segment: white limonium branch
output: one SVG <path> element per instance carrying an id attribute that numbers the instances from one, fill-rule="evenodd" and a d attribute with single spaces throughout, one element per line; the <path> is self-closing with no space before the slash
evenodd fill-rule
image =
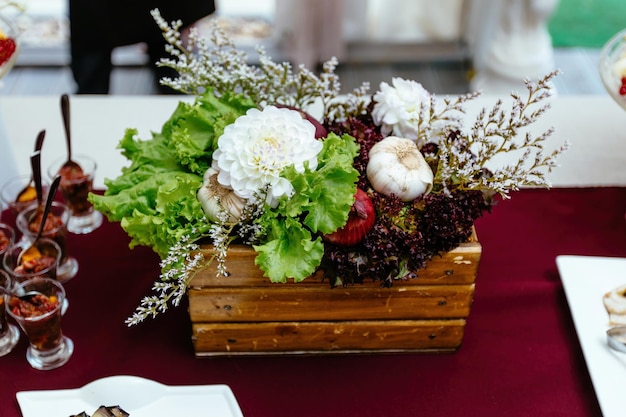
<path id="1" fill-rule="evenodd" d="M 535 136 L 523 130 L 538 120 L 550 107 L 548 100 L 553 93 L 549 82 L 560 72 L 554 71 L 535 84 L 525 80 L 528 95 L 524 98 L 516 93 L 512 93 L 513 103 L 510 110 L 506 112 L 500 99 L 489 111 L 482 109 L 468 134 L 460 131 L 449 131 L 443 140 L 439 142 L 439 168 L 436 174 L 436 183 L 442 184 L 445 191 L 452 187 L 462 190 L 478 190 L 494 192 L 508 199 L 508 193 L 524 187 L 551 187 L 546 175 L 556 166 L 557 157 L 570 146 L 567 142 L 552 152 L 547 153 L 543 145 L 554 132 L 552 128 Z M 506 154 L 514 156 L 512 164 L 487 170 L 497 157 Z"/>
<path id="2" fill-rule="evenodd" d="M 295 71 L 289 62 L 275 63 L 262 47 L 256 47 L 259 58 L 259 66 L 249 65 L 246 52 L 236 48 L 235 44 L 220 27 L 219 19 L 212 19 L 207 28 L 207 38 L 194 27 L 190 28 L 186 46 L 183 42 L 180 30 L 183 24 L 179 21 L 168 23 L 162 17 L 158 9 L 153 9 L 151 13 L 168 44 L 166 50 L 171 54 L 171 58 L 160 59 L 159 65 L 175 69 L 179 75 L 176 79 L 164 78 L 161 83 L 186 94 L 202 94 L 206 88 L 212 88 L 217 95 L 228 93 L 239 93 L 250 98 L 260 107 L 276 104 L 285 104 L 304 109 L 317 102 L 323 106 L 323 117 L 335 119 L 364 113 L 368 100 L 368 82 L 346 95 L 346 99 L 338 100 L 340 93 L 339 77 L 335 73 L 338 62 L 334 57 L 322 65 L 322 74 L 317 75 L 303 66 L 299 66 Z"/>
<path id="3" fill-rule="evenodd" d="M 159 280 L 154 283 L 152 289 L 156 294 L 144 297 L 132 316 L 126 319 L 125 323 L 129 326 L 138 324 L 150 317 L 154 318 L 157 314 L 165 312 L 168 308 L 168 303 L 175 307 L 179 305 L 195 272 L 212 261 L 206 260 L 198 244 L 194 243 L 198 236 L 193 237 L 186 235 L 174 246 L 170 250 L 167 256 L 162 260 L 160 265 L 162 270 Z"/>

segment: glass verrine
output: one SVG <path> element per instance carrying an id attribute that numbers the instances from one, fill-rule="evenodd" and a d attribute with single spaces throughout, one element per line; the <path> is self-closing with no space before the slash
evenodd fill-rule
<path id="1" fill-rule="evenodd" d="M 60 247 L 54 240 L 47 238 L 42 238 L 36 242 L 35 246 L 42 255 L 41 260 L 34 262 L 24 262 L 20 263 L 20 254 L 32 244 L 29 240 L 23 240 L 14 244 L 4 255 L 2 261 L 4 270 L 9 274 L 14 284 L 38 277 L 43 277 L 57 280 L 57 272 L 62 252 Z"/>
<path id="2" fill-rule="evenodd" d="M 19 33 L 13 21 L 3 15 L 0 15 L 0 37 L 5 43 L 5 50 L 4 55 L 5 55 L 0 63 L 0 78 L 7 74 L 14 66 L 19 53 L 20 45 L 18 38 Z"/>
<path id="3" fill-rule="evenodd" d="M 8 225 L 0 222 L 0 260 L 4 255 L 15 242 L 15 233 L 13 229 Z"/>
<path id="4" fill-rule="evenodd" d="M 76 155 L 71 158 L 77 165 L 66 165 L 68 158 L 61 158 L 54 161 L 50 166 L 47 174 L 52 178 L 58 175 L 62 177 L 59 186 L 64 199 L 71 212 L 71 216 L 68 225 L 68 230 L 73 233 L 78 234 L 87 234 L 98 228 L 102 224 L 103 218 L 102 214 L 94 209 L 93 205 L 88 200 L 88 195 L 93 189 L 93 182 L 97 166 L 96 161 L 89 157 L 84 155 Z"/>
<path id="5" fill-rule="evenodd" d="M 73 257 L 69 256 L 67 252 L 67 228 L 69 220 L 71 216 L 69 208 L 64 204 L 56 201 L 52 203 L 42 236 L 52 239 L 57 243 L 61 251 L 61 258 L 57 270 L 57 280 L 61 282 L 66 282 L 75 276 L 79 268 L 77 260 Z M 40 216 L 35 217 L 37 210 L 37 205 L 33 204 L 18 214 L 16 221 L 17 229 L 25 236 L 27 241 L 31 242 L 35 240 L 41 220 Z"/>
<path id="6" fill-rule="evenodd" d="M 609 39 L 602 49 L 599 60 L 599 75 L 607 91 L 610 95 L 622 108 L 626 109 L 626 28 Z"/>
<path id="7" fill-rule="evenodd" d="M 14 325 L 8 322 L 5 306 L 3 293 L 11 291 L 11 280 L 8 274 L 4 271 L 0 270 L 0 290 L 7 290 L 5 291 L 1 291 L 0 296 L 0 357 L 10 353 L 19 340 L 19 329 Z"/>
<path id="8" fill-rule="evenodd" d="M 8 313 L 19 325 L 29 340 L 26 356 L 28 362 L 33 368 L 41 370 L 55 369 L 65 364 L 70 358 L 73 352 L 73 344 L 72 340 L 63 335 L 61 327 L 62 309 L 65 300 L 66 294 L 62 284 L 55 280 L 47 278 L 34 278 L 14 285 L 14 291 L 18 296 L 5 294 L 5 301 Z M 35 295 L 22 295 L 32 291 L 40 293 Z"/>
<path id="9" fill-rule="evenodd" d="M 29 206 L 37 201 L 34 186 L 31 175 L 21 175 L 12 178 L 2 185 L 0 192 L 0 197 L 3 203 L 11 209 L 16 215 Z M 47 193 L 48 185 L 46 181 L 42 180 L 42 189 L 44 197 Z M 23 198 L 18 200 L 18 195 L 30 185 L 33 187 L 27 193 L 23 194 Z"/>

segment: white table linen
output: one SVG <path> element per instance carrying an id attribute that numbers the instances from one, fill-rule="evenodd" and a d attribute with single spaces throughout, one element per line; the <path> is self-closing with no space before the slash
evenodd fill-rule
<path id="1" fill-rule="evenodd" d="M 626 113 L 606 95 L 593 96 L 558 96 L 553 99 L 552 107 L 532 128 L 532 132 L 537 134 L 553 126 L 556 131 L 546 145 L 548 149 L 556 148 L 567 140 L 571 142 L 571 147 L 559 160 L 560 166 L 547 176 L 555 187 L 611 186 L 626 186 Z M 71 120 L 73 143 L 73 152 L 90 155 L 98 161 L 99 166 L 94 187 L 104 188 L 104 178 L 116 178 L 127 163 L 117 146 L 126 128 L 138 128 L 141 139 L 149 139 L 152 131 L 159 131 L 181 100 L 194 100 L 186 96 L 71 96 Z M 46 138 L 42 153 L 42 166 L 45 171 L 52 160 L 66 154 L 66 148 L 58 96 L 6 96 L 0 98 L 0 184 L 15 175 L 31 173 L 29 159 L 38 131 L 46 129 Z M 468 126 L 481 108 L 493 106 L 498 97 L 484 96 L 468 104 Z"/>

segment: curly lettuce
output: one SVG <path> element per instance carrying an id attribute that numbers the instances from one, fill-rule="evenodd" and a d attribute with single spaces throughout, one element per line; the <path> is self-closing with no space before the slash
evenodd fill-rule
<path id="1" fill-rule="evenodd" d="M 147 140 L 140 140 L 136 129 L 127 129 L 118 146 L 130 163 L 116 179 L 105 179 L 106 190 L 104 195 L 91 194 L 88 199 L 111 221 L 117 221 L 131 238 L 130 246 L 144 245 L 151 247 L 163 260 L 184 235 L 193 239 L 206 234 L 211 226 L 206 218 L 196 195 L 202 184 L 202 176 L 211 163 L 211 157 L 226 126 L 232 123 L 254 105 L 251 101 L 236 95 L 223 95 L 218 98 L 209 91 L 191 103 L 181 102 L 159 132 Z M 291 198 L 283 198 L 275 208 L 267 207 L 256 221 L 264 232 L 255 248 L 258 254 L 255 262 L 273 282 L 285 282 L 289 277 L 299 282 L 314 273 L 321 262 L 324 252 L 324 245 L 320 235 L 331 233 L 346 223 L 355 196 L 358 173 L 352 164 L 360 148 L 352 136 L 331 134 L 323 140 L 324 146 L 318 157 L 318 169 L 298 172 L 291 166 L 281 174 L 292 183 L 295 193 Z"/>
<path id="2" fill-rule="evenodd" d="M 348 135 L 340 137 L 331 133 L 324 141 L 324 146 L 318 158 L 318 167 L 314 172 L 307 168 L 303 173 L 299 173 L 292 167 L 286 168 L 282 175 L 289 180 L 294 187 L 295 194 L 290 198 L 283 198 L 277 207 L 272 209 L 267 206 L 264 214 L 256 221 L 266 232 L 262 243 L 254 246 L 257 255 L 255 262 L 272 282 L 285 282 L 289 277 L 298 282 L 313 274 L 321 262 L 324 252 L 324 245 L 320 234 L 331 233 L 346 223 L 354 198 L 359 172 L 352 166 L 359 149 L 354 138 Z"/>
<path id="3" fill-rule="evenodd" d="M 111 221 L 119 222 L 131 239 L 130 246 L 144 245 L 152 248 L 162 258 L 185 235 L 198 236 L 207 232 L 209 226 L 195 194 L 202 184 L 202 175 L 211 163 L 211 156 L 225 127 L 255 105 L 249 100 L 237 95 L 225 95 L 218 98 L 208 91 L 191 103 L 181 102 L 172 115 L 164 124 L 160 133 L 153 133 L 149 140 L 137 139 L 137 129 L 127 129 L 118 146 L 130 163 L 116 179 L 105 179 L 106 190 L 104 195 L 90 194 L 89 199 L 97 210 L 101 211 Z"/>

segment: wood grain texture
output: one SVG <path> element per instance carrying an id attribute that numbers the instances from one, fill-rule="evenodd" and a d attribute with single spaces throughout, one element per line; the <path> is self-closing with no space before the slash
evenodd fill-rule
<path id="1" fill-rule="evenodd" d="M 298 354 L 320 354 L 388 352 L 444 352 L 456 350 L 462 344 L 465 322 L 464 318 L 454 320 L 376 320 L 370 321 L 306 322 L 224 323 L 198 323 L 193 325 L 193 342 L 197 356 L 237 355 Z"/>
<path id="2" fill-rule="evenodd" d="M 470 313 L 481 250 L 481 246 L 475 235 L 470 241 L 449 252 L 434 257 L 425 268 L 417 272 L 419 278 L 395 281 L 391 288 L 382 287 L 380 282 L 368 279 L 362 284 L 331 287 L 328 281 L 319 273 L 299 283 L 271 283 L 254 263 L 256 253 L 247 245 L 231 245 L 227 259 L 228 277 L 217 277 L 214 264 L 196 273 L 188 289 L 189 313 L 192 324 L 194 350 L 197 357 L 224 355 L 322 354 L 381 352 L 451 352 L 461 347 L 466 320 Z M 212 254 L 210 245 L 201 249 L 208 257 Z"/>
<path id="3" fill-rule="evenodd" d="M 357 284 L 353 286 L 335 288 L 303 286 L 299 288 L 289 287 L 282 287 L 278 284 L 274 287 L 242 288 L 230 287 L 189 290 L 189 312 L 192 322 L 243 322 L 310 320 L 342 320 L 377 319 L 460 318 L 468 316 L 474 292 L 474 284 L 464 285 L 432 286 L 398 285 L 388 288 L 361 286 Z"/>
<path id="4" fill-rule="evenodd" d="M 463 243 L 453 250 L 433 257 L 422 270 L 417 271 L 417 278 L 397 282 L 403 285 L 446 285 L 469 284 L 474 283 L 476 276 L 482 249 L 480 244 L 474 237 L 473 241 Z M 253 263 L 256 253 L 248 245 L 230 245 L 226 262 L 226 266 L 230 275 L 226 277 L 217 276 L 216 262 L 211 263 L 208 268 L 197 272 L 189 285 L 196 288 L 233 286 L 234 287 L 247 286 L 251 287 L 270 286 L 276 287 L 277 285 L 264 276 L 262 271 Z M 293 285 L 300 287 L 307 285 L 330 287 L 329 281 L 324 278 L 322 273 L 318 273 L 299 283 L 291 281 L 280 285 L 288 286 Z M 364 284 L 373 287 L 378 287 L 380 283 L 371 279 L 366 278 Z M 212 246 L 206 245 L 202 249 L 206 256 L 212 256 Z"/>

